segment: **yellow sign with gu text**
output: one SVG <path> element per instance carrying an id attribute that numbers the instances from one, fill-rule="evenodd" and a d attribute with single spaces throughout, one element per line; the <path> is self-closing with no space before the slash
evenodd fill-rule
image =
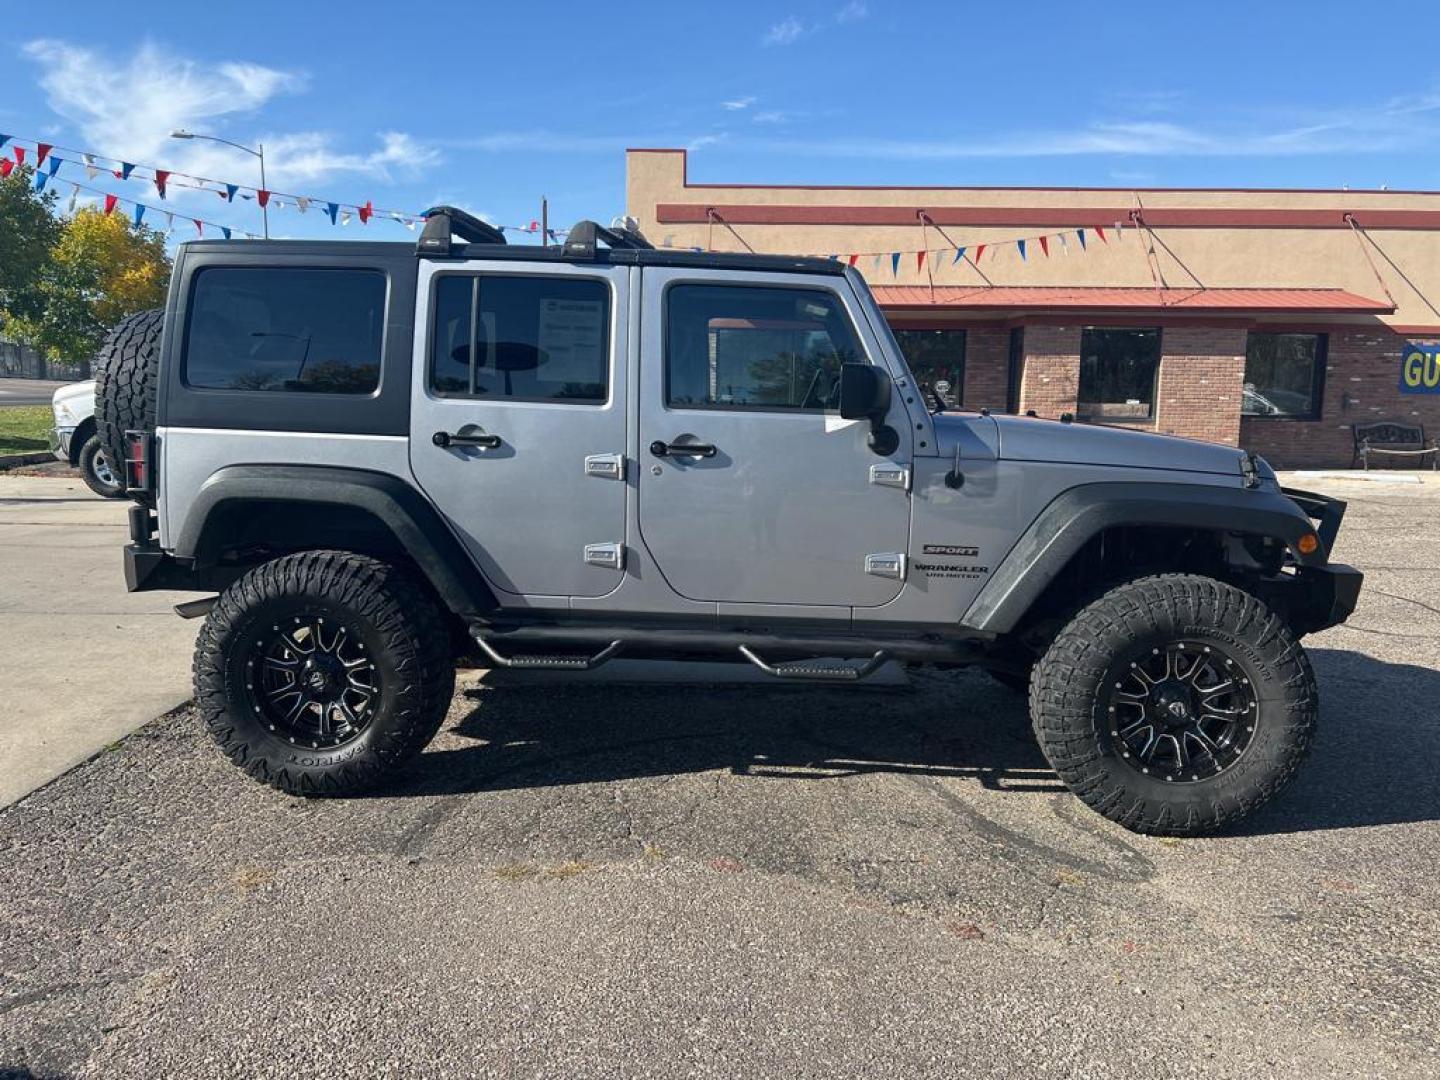
<path id="1" fill-rule="evenodd" d="M 1440 394 L 1440 344 L 1422 344 L 1407 342 L 1403 349 L 1399 385 L 1401 394 Z"/>

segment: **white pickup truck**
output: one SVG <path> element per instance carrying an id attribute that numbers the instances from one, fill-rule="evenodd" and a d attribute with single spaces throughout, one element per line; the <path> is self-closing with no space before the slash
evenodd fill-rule
<path id="1" fill-rule="evenodd" d="M 50 433 L 50 447 L 57 458 L 79 468 L 86 484 L 99 495 L 108 498 L 123 498 L 124 494 L 106 448 L 98 433 L 95 415 L 95 381 L 88 380 L 63 386 L 55 391 L 51 400 L 55 424 Z"/>

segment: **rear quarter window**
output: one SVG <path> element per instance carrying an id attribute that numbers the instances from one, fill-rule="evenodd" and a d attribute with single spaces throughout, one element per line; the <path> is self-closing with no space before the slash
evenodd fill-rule
<path id="1" fill-rule="evenodd" d="M 260 267 L 211 267 L 198 271 L 192 283 L 182 366 L 184 384 L 196 389 L 365 395 L 379 388 L 386 316 L 387 278 L 381 271 L 365 269 L 280 269 Z"/>

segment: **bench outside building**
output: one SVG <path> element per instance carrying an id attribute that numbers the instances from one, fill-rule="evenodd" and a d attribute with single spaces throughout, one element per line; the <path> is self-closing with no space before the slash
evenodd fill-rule
<path id="1" fill-rule="evenodd" d="M 1370 470 L 1372 458 L 1382 465 L 1387 460 L 1396 460 L 1405 465 L 1424 466 L 1427 462 L 1433 471 L 1440 467 L 1440 446 L 1432 439 L 1427 439 L 1423 424 L 1407 424 L 1395 422 L 1366 423 L 1353 426 L 1354 452 L 1351 464 L 1353 468 L 1358 462 L 1366 470 Z"/>

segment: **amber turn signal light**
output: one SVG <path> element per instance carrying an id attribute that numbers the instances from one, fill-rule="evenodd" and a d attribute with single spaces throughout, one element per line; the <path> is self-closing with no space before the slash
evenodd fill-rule
<path id="1" fill-rule="evenodd" d="M 1319 546 L 1319 542 L 1317 536 L 1311 532 L 1300 537 L 1296 543 L 1296 547 L 1299 553 L 1303 555 L 1310 555 L 1316 552 Z"/>

